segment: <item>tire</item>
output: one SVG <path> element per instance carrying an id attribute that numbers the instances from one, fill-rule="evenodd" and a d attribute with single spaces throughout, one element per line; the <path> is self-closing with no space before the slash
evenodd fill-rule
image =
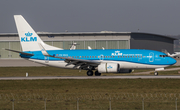
<path id="1" fill-rule="evenodd" d="M 92 70 L 88 70 L 87 73 L 88 76 L 93 76 L 93 71 Z"/>
<path id="2" fill-rule="evenodd" d="M 154 75 L 157 76 L 158 76 L 158 72 L 154 72 Z"/>
<path id="3" fill-rule="evenodd" d="M 102 74 L 97 71 L 95 71 L 95 76 L 102 76 L 100 75 Z"/>

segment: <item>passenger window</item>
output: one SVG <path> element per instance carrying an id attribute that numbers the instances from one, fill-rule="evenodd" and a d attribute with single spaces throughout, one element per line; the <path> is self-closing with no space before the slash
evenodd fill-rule
<path id="1" fill-rule="evenodd" d="M 160 55 L 160 57 L 168 57 L 168 55 Z"/>

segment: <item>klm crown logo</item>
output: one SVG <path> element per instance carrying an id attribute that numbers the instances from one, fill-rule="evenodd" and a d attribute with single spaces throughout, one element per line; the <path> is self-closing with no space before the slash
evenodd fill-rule
<path id="1" fill-rule="evenodd" d="M 115 51 L 115 53 L 111 53 L 112 56 L 119 56 L 123 54 L 119 52 L 121 51 Z"/>
<path id="2" fill-rule="evenodd" d="M 33 33 L 27 32 L 29 33 L 25 33 L 25 36 L 27 37 L 21 37 L 21 42 L 33 42 L 37 41 L 37 37 L 32 37 Z"/>
<path id="3" fill-rule="evenodd" d="M 107 68 L 108 69 L 112 69 L 113 68 L 110 64 Z"/>
<path id="4" fill-rule="evenodd" d="M 32 33 L 28 33 L 30 32 L 24 34 L 27 36 L 32 36 L 34 34 Z"/>

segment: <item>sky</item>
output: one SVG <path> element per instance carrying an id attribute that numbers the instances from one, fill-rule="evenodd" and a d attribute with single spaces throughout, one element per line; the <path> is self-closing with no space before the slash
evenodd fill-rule
<path id="1" fill-rule="evenodd" d="M 180 35 L 180 0 L 0 0 L 0 33 L 17 33 L 17 31 L 14 20 L 13 15 L 22 15 L 33 28 L 37 32 L 65 32 L 66 30 L 69 32 L 97 32 L 104 31 L 127 32 L 144 32 L 156 34 L 167 35 Z"/>

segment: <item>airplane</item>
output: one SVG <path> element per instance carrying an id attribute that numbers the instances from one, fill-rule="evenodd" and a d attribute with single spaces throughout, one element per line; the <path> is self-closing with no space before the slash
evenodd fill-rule
<path id="1" fill-rule="evenodd" d="M 166 67 L 172 65 L 176 63 L 176 60 L 170 57 L 166 54 L 161 52 L 152 50 L 132 49 L 91 49 L 79 50 L 77 49 L 65 50 L 61 48 L 56 47 L 45 44 L 33 29 L 23 17 L 22 15 L 14 15 L 14 17 L 19 37 L 21 46 L 22 46 L 22 51 L 19 51 L 8 49 L 5 50 L 16 52 L 19 53 L 21 58 L 38 63 L 50 66 L 58 67 L 62 68 L 79 69 L 87 70 L 87 75 L 89 76 L 93 76 L 94 72 L 92 71 L 95 70 L 95 76 L 100 76 L 102 72 L 103 73 L 129 73 L 134 69 L 155 69 L 154 75 L 158 75 L 158 71 L 162 70 Z"/>
<path id="2" fill-rule="evenodd" d="M 173 54 L 167 53 L 168 56 L 175 58 L 177 57 L 178 59 L 180 56 L 180 52 L 174 52 Z"/>
<path id="3" fill-rule="evenodd" d="M 80 45 L 76 43 L 71 43 L 73 44 L 69 44 L 71 45 L 70 50 L 75 50 L 76 49 L 76 45 Z"/>

